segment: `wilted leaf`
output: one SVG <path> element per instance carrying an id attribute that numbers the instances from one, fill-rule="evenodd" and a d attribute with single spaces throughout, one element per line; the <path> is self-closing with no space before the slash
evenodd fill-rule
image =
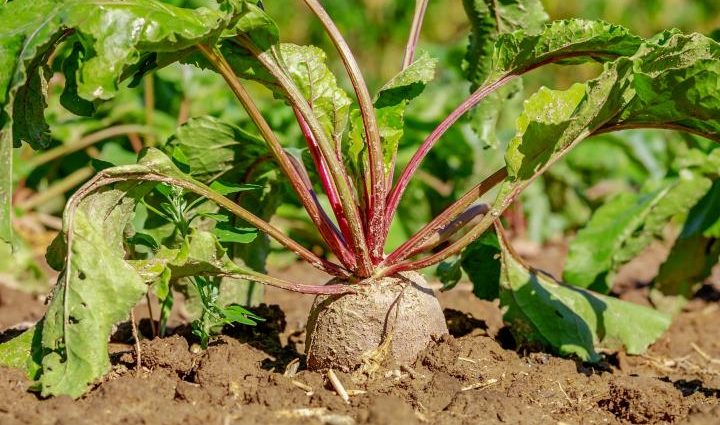
<path id="1" fill-rule="evenodd" d="M 69 209 L 65 217 L 65 232 L 71 235 L 72 244 L 66 255 L 65 267 L 53 292 L 53 297 L 43 322 L 42 343 L 44 354 L 40 380 L 43 395 L 68 395 L 79 398 L 89 386 L 109 370 L 108 341 L 113 324 L 126 318 L 130 310 L 148 289 L 138 274 L 124 259 L 123 232 L 140 198 L 152 188 L 153 184 L 123 183 L 114 188 L 104 188 L 82 200 L 76 210 Z"/>

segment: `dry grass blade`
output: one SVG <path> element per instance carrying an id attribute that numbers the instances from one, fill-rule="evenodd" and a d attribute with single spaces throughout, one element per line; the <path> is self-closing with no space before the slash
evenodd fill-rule
<path id="1" fill-rule="evenodd" d="M 327 375 L 333 387 L 337 393 L 345 402 L 349 404 L 349 396 L 346 390 L 341 382 L 333 370 L 331 369 L 327 370 Z"/>

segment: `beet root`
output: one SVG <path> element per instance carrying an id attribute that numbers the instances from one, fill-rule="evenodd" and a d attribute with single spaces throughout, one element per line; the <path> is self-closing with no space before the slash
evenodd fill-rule
<path id="1" fill-rule="evenodd" d="M 347 372 L 355 370 L 371 355 L 382 347 L 389 348 L 388 353 L 399 364 L 413 362 L 434 336 L 448 333 L 444 316 L 439 302 L 423 277 L 415 272 L 402 272 L 395 275 L 365 282 L 357 287 L 359 293 L 346 295 L 321 295 L 316 297 L 308 320 L 306 342 L 307 365 L 310 370 L 333 368 Z M 329 283 L 340 283 L 335 279 Z"/>

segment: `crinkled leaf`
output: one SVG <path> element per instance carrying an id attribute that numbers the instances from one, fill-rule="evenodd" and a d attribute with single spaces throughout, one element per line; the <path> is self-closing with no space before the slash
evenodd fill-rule
<path id="1" fill-rule="evenodd" d="M 85 51 L 81 43 L 77 42 L 73 45 L 71 53 L 63 60 L 62 71 L 65 76 L 65 85 L 62 93 L 60 97 L 60 103 L 69 111 L 80 116 L 92 116 L 95 112 L 96 108 L 94 103 L 81 97 L 78 93 L 77 73 L 85 55 Z"/>
<path id="2" fill-rule="evenodd" d="M 501 304 L 507 309 L 504 316 L 517 340 L 523 344 L 537 345 L 548 347 L 562 355 L 574 355 L 586 361 L 597 361 L 601 358 L 596 351 L 597 347 L 619 350 L 623 347 L 629 354 L 640 354 L 667 330 L 670 324 L 670 317 L 652 309 L 556 282 L 549 276 L 526 267 L 514 255 L 502 240 L 502 263 L 500 296 Z"/>
<path id="3" fill-rule="evenodd" d="M 47 106 L 46 98 L 47 94 L 47 82 L 50 72 L 40 59 L 32 62 L 27 71 L 27 82 L 16 90 L 13 104 L 12 133 L 16 148 L 23 142 L 29 144 L 32 148 L 37 150 L 46 148 L 50 145 L 51 139 L 49 126 L 45 120 L 44 111 Z"/>
<path id="4" fill-rule="evenodd" d="M 616 270 L 635 256 L 660 234 L 671 218 L 686 211 L 689 204 L 693 205 L 707 192 L 711 183 L 709 179 L 689 172 L 678 178 L 665 182 L 660 188 L 648 193 L 623 193 L 617 196 L 596 210 L 588 224 L 580 230 L 570 246 L 563 277 L 567 283 L 605 293 L 610 291 Z"/>
<path id="5" fill-rule="evenodd" d="M 203 182 L 209 183 L 220 178 L 231 181 L 236 179 L 248 170 L 255 161 L 268 154 L 267 148 L 262 140 L 236 127 L 210 116 L 191 118 L 187 123 L 180 127 L 168 143 L 167 148 L 173 158 L 188 168 L 188 173 L 193 177 Z"/>
<path id="6" fill-rule="evenodd" d="M 645 45 L 636 56 L 633 84 L 633 99 L 612 122 L 618 125 L 629 126 L 651 125 L 658 123 L 666 123 L 671 127 L 700 133 L 720 141 L 720 101 L 717 94 L 720 83 L 720 44 L 701 35 L 695 34 L 690 36 L 672 35 L 656 45 Z"/>
<path id="7" fill-rule="evenodd" d="M 517 120 L 518 135 L 511 141 L 506 154 L 506 160 L 509 174 L 524 179 L 531 177 L 548 161 L 554 152 L 552 148 L 571 128 L 573 116 L 586 96 L 586 86 L 582 84 L 575 84 L 565 91 L 552 90 L 543 87 L 535 94 L 525 101 L 523 112 Z"/>
<path id="8" fill-rule="evenodd" d="M 568 20 L 553 21 L 538 33 L 521 31 L 500 35 L 492 55 L 492 71 L 488 75 L 494 79 L 505 73 L 527 70 L 550 60 L 562 63 L 577 63 L 593 60 L 603 62 L 611 61 L 621 56 L 629 56 L 634 54 L 643 42 L 642 38 L 632 34 L 625 28 L 599 21 L 572 19 Z"/>
<path id="9" fill-rule="evenodd" d="M 504 206 L 537 176 L 564 155 L 568 150 L 587 137 L 598 131 L 610 131 L 630 127 L 669 127 L 699 133 L 715 139 L 720 138 L 720 113 L 711 113 L 719 104 L 717 96 L 710 95 L 710 89 L 717 81 L 718 43 L 697 34 L 689 36 L 675 33 L 665 33 L 661 36 L 647 41 L 632 58 L 621 58 L 605 67 L 605 71 L 597 78 L 583 85 L 576 85 L 565 91 L 560 92 L 543 89 L 526 102 L 525 110 L 518 120 L 518 133 L 510 143 L 505 157 L 509 176 L 498 197 L 497 206 Z M 673 102 L 665 102 L 670 86 L 646 84 L 648 75 L 658 82 L 673 80 L 675 85 L 684 85 L 684 77 L 692 79 L 697 87 L 692 93 L 705 93 L 701 96 L 686 95 Z M 675 67 L 656 69 L 658 63 L 664 60 Z M 664 110 L 658 109 L 652 99 L 662 99 Z"/>
<path id="10" fill-rule="evenodd" d="M 43 395 L 68 395 L 76 398 L 84 393 L 90 385 L 101 377 L 109 370 L 108 339 L 115 323 L 126 318 L 131 309 L 146 291 L 146 286 L 136 271 L 124 260 L 123 233 L 140 198 L 152 188 L 153 184 L 120 183 L 116 188 L 104 188 L 82 200 L 76 210 L 68 210 L 65 219 L 65 232 L 72 234 L 72 244 L 66 255 L 65 267 L 53 292 L 53 297 L 43 322 L 42 343 L 44 354 L 40 382 Z"/>
<path id="11" fill-rule="evenodd" d="M 326 55 L 324 51 L 314 46 L 300 46 L 292 44 L 281 44 L 279 49 L 285 69 L 298 87 L 309 104 L 314 114 L 320 123 L 329 139 L 337 146 L 339 146 L 348 121 L 349 108 L 352 103 L 346 92 L 338 86 L 337 80 L 326 64 Z"/>

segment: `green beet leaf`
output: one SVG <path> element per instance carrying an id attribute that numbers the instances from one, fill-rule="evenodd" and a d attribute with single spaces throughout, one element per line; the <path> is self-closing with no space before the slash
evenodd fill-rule
<path id="1" fill-rule="evenodd" d="M 516 339 L 522 344 L 549 348 L 562 355 L 574 355 L 585 361 L 599 361 L 600 357 L 596 350 L 600 347 L 615 350 L 623 348 L 630 354 L 641 354 L 666 331 L 670 324 L 670 317 L 649 308 L 557 282 L 548 275 L 528 268 L 518 259 L 505 242 L 501 240 L 502 260 L 500 294 L 501 305 L 507 308 L 503 318 L 509 325 Z"/>
<path id="2" fill-rule="evenodd" d="M 339 147 L 348 122 L 349 109 L 352 102 L 346 92 L 338 86 L 337 80 L 326 64 L 326 55 L 324 51 L 314 46 L 300 46 L 292 44 L 281 44 L 279 49 L 285 69 L 302 93 L 322 127 L 329 140 Z"/>
<path id="3" fill-rule="evenodd" d="M 694 205 L 710 188 L 711 180 L 688 171 L 676 179 L 664 182 L 661 187 L 653 191 L 639 194 L 623 193 L 617 196 L 596 210 L 587 225 L 580 230 L 570 246 L 563 277 L 567 283 L 605 293 L 610 291 L 615 273 L 619 267 L 633 258 L 655 238 L 660 236 L 665 226 L 672 218 L 685 212 L 688 205 Z"/>
<path id="4" fill-rule="evenodd" d="M 631 33 L 625 28 L 600 21 L 592 21 L 576 19 L 554 21 L 546 26 L 541 32 L 517 31 L 499 36 L 492 55 L 492 69 L 485 78 L 495 79 L 504 74 L 521 72 L 550 61 L 573 64 L 591 61 L 608 62 L 622 56 L 630 56 L 637 52 L 644 40 Z"/>
<path id="5" fill-rule="evenodd" d="M 179 128 L 176 133 L 168 142 L 166 149 L 175 160 L 183 166 L 187 167 L 188 174 L 202 182 L 209 184 L 219 179 L 230 181 L 235 181 L 250 168 L 252 164 L 268 154 L 267 147 L 261 139 L 241 129 L 210 116 L 194 117 Z M 228 192 L 218 185 L 223 183 L 217 182 L 215 187 L 222 192 Z M 234 192 L 222 193 L 229 194 Z"/>
<path id="6" fill-rule="evenodd" d="M 404 133 L 404 117 L 406 108 L 410 101 L 419 96 L 428 84 L 434 79 L 437 61 L 425 52 L 421 52 L 413 63 L 393 77 L 379 90 L 374 99 L 374 106 L 383 149 L 383 156 L 386 175 L 391 173 L 391 167 L 395 159 L 400 141 Z M 350 145 L 346 151 L 350 164 L 356 175 L 362 175 L 366 160 L 364 128 L 359 110 L 355 109 L 351 112 L 350 119 L 351 125 L 349 135 Z"/>
<path id="7" fill-rule="evenodd" d="M 710 276 L 713 268 L 720 260 L 720 217 L 718 213 L 720 209 L 720 180 L 716 179 L 712 186 L 697 203 L 693 205 L 688 214 L 681 231 L 665 261 L 661 266 L 658 275 L 653 283 L 651 295 L 654 303 L 672 312 L 676 312 L 695 292 L 706 278 Z"/>
<path id="8" fill-rule="evenodd" d="M 533 180 L 572 148 L 586 138 L 598 132 L 606 132 L 638 127 L 675 129 L 699 134 L 712 139 L 718 139 L 720 130 L 720 113 L 715 112 L 720 105 L 717 96 L 710 94 L 710 89 L 718 81 L 719 45 L 711 39 L 698 35 L 687 36 L 675 33 L 664 33 L 662 37 L 657 37 L 644 43 L 633 57 L 620 59 L 606 65 L 605 70 L 600 76 L 583 85 L 577 84 L 564 91 L 541 90 L 525 102 L 525 109 L 517 121 L 518 133 L 509 145 L 505 158 L 509 174 L 496 202 L 496 208 L 507 206 L 512 199 Z M 667 101 L 667 90 L 671 90 L 670 81 L 674 86 L 685 85 L 688 78 L 698 88 L 672 102 Z M 656 69 L 658 59 L 665 59 L 676 67 Z"/>
<path id="9" fill-rule="evenodd" d="M 40 382 L 43 396 L 58 395 L 80 396 L 97 380 L 109 370 L 108 341 L 113 324 L 126 318 L 132 308 L 148 289 L 140 276 L 124 258 L 123 233 L 140 198 L 152 188 L 152 184 L 130 183 L 120 183 L 116 188 L 104 188 L 80 201 L 76 209 L 69 208 L 65 216 L 65 233 L 71 237 L 70 247 L 66 251 L 65 267 L 53 292 L 52 300 L 43 321 L 42 340 L 43 355 Z"/>

